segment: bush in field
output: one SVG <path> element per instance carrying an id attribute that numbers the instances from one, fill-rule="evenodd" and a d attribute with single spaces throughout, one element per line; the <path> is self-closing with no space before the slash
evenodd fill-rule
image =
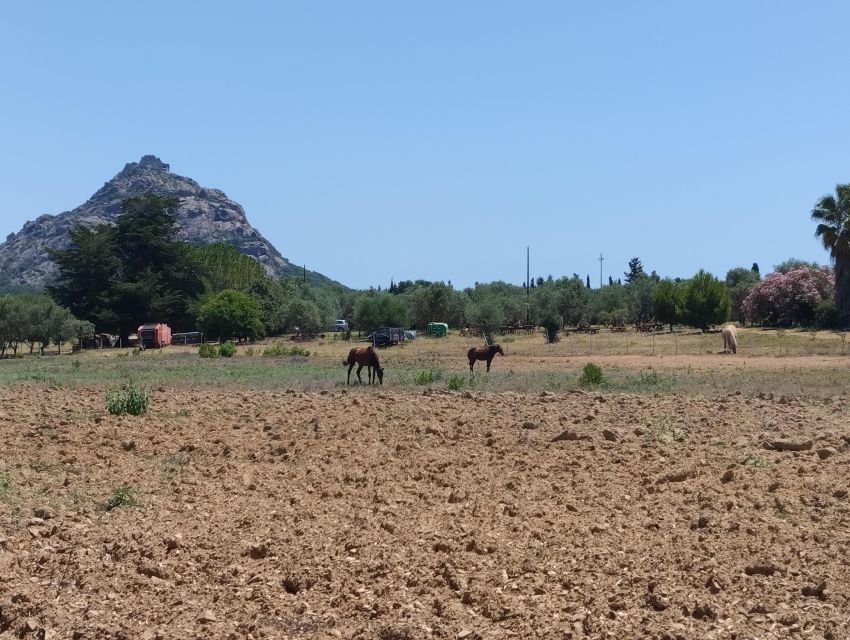
<path id="1" fill-rule="evenodd" d="M 199 346 L 199 356 L 202 358 L 216 358 L 219 356 L 219 352 L 217 346 L 209 344 L 204 343 Z"/>
<path id="2" fill-rule="evenodd" d="M 458 391 L 462 389 L 465 383 L 464 377 L 456 375 L 452 375 L 447 382 L 447 388 L 453 391 Z"/>
<path id="3" fill-rule="evenodd" d="M 832 300 L 834 285 L 834 276 L 831 268 L 803 266 L 790 269 L 787 273 L 776 272 L 769 274 L 752 288 L 742 304 L 744 314 L 748 321 L 778 326 L 810 326 L 815 322 L 817 305 Z"/>
<path id="4" fill-rule="evenodd" d="M 263 352 L 263 356 L 302 356 L 306 357 L 310 356 L 310 351 L 298 345 L 287 347 L 283 344 L 279 342 L 274 342 L 273 344 L 265 348 Z"/>
<path id="5" fill-rule="evenodd" d="M 433 383 L 433 382 L 442 378 L 442 372 L 438 369 L 426 369 L 424 370 L 420 370 L 414 377 L 415 384 L 420 385 L 425 385 Z"/>
<path id="6" fill-rule="evenodd" d="M 819 329 L 836 329 L 840 327 L 840 315 L 838 310 L 832 300 L 824 300 L 815 307 L 814 314 L 814 326 Z"/>
<path id="7" fill-rule="evenodd" d="M 147 412 L 149 401 L 149 395 L 145 390 L 132 381 L 131 381 L 116 389 L 108 390 L 106 397 L 106 402 L 108 413 L 115 415 L 127 414 L 134 415 L 141 415 Z"/>
<path id="8" fill-rule="evenodd" d="M 583 369 L 582 375 L 579 380 L 579 384 L 583 386 L 600 386 L 606 382 L 602 369 L 598 366 L 592 363 L 587 363 Z"/>
<path id="9" fill-rule="evenodd" d="M 218 352 L 221 357 L 229 358 L 233 356 L 236 352 L 236 348 L 232 341 L 227 341 L 218 346 Z"/>

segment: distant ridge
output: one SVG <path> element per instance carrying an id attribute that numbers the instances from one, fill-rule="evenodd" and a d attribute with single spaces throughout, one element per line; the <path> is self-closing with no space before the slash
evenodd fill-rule
<path id="1" fill-rule="evenodd" d="M 68 229 L 77 224 L 92 226 L 102 223 L 112 223 L 121 210 L 121 203 L 125 198 L 148 191 L 181 198 L 181 204 L 178 210 L 179 238 L 194 244 L 227 243 L 259 262 L 268 274 L 277 277 L 302 276 L 303 269 L 291 263 L 249 223 L 242 207 L 217 189 L 202 187 L 194 180 L 171 173 L 169 165 L 152 155 L 144 155 L 140 161 L 129 163 L 86 202 L 72 210 L 55 215 L 43 215 L 25 224 L 19 232 L 10 234 L 0 246 L 0 289 L 5 290 L 42 288 L 56 277 L 57 269 L 47 254 L 47 248 L 67 248 L 70 244 Z M 314 271 L 306 271 L 308 281 L 315 283 L 336 283 L 329 278 Z"/>

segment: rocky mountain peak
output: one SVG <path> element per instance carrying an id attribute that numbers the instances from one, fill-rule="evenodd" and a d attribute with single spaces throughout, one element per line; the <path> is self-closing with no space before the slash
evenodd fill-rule
<path id="1" fill-rule="evenodd" d="M 128 197 L 148 191 L 180 198 L 177 216 L 180 227 L 177 238 L 196 244 L 226 242 L 258 261 L 271 276 L 301 275 L 302 271 L 290 263 L 249 223 L 242 207 L 217 189 L 205 188 L 190 178 L 171 173 L 169 165 L 154 155 L 144 155 L 139 162 L 128 162 L 121 171 L 103 185 L 88 201 L 72 210 L 55 215 L 43 215 L 25 224 L 19 232 L 10 234 L 0 246 L 0 289 L 23 287 L 41 288 L 56 276 L 56 269 L 47 252 L 47 248 L 67 248 L 70 244 L 68 229 L 77 224 L 92 226 L 103 223 L 112 223 L 121 210 L 121 203 Z M 307 278 L 318 281 L 330 281 L 325 276 L 309 271 Z"/>

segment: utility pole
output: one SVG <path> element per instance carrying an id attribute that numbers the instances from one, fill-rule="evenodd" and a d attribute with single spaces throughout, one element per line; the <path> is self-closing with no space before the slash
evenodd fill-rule
<path id="1" fill-rule="evenodd" d="M 526 325 L 530 324 L 530 248 L 531 247 L 527 246 L 527 275 L 526 282 L 527 304 Z"/>
<path id="2" fill-rule="evenodd" d="M 603 284 L 603 262 L 604 258 L 601 252 L 599 257 L 600 265 L 600 288 L 602 288 Z"/>

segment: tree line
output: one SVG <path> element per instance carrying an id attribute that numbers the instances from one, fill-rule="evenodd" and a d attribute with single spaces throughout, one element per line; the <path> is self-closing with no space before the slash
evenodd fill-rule
<path id="1" fill-rule="evenodd" d="M 178 199 L 147 193 L 126 199 L 114 224 L 72 228 L 70 248 L 49 251 L 59 270 L 58 278 L 39 299 L 47 318 L 45 300 L 64 312 L 78 324 L 72 333 L 93 328 L 127 338 L 142 322 L 167 321 L 174 331 L 201 330 L 210 338 L 254 338 L 297 330 L 311 334 L 321 332 L 338 318 L 346 318 L 354 330 L 366 332 L 383 325 L 423 328 L 431 321 L 445 322 L 454 327 L 474 326 L 489 334 L 501 327 L 531 324 L 544 327 L 548 340 L 556 340 L 563 328 L 584 323 L 599 325 L 638 324 L 651 321 L 704 328 L 730 320 L 780 326 L 839 326 L 843 317 L 831 299 L 837 283 L 831 269 L 791 259 L 762 280 L 758 266 L 732 268 L 722 280 L 702 270 L 688 278 L 661 278 L 653 271 L 647 274 L 640 257 L 631 259 L 622 277 L 594 290 L 589 287 L 589 279 L 578 275 L 532 279 L 528 286 L 496 281 L 458 290 L 449 282 L 409 280 L 359 291 L 332 284 L 308 284 L 299 278 L 271 279 L 257 262 L 225 244 L 197 246 L 176 240 Z M 826 220 L 828 211 L 845 212 L 848 194 L 840 190 L 838 199 L 821 198 L 812 217 Z M 821 222 L 816 235 L 837 245 L 833 254 L 838 262 L 846 234 L 823 231 Z M 17 336 L 4 344 L 47 344 L 43 341 Z M 51 336 L 48 341 L 67 333 L 64 329 Z M 7 307 L 17 297 L 4 296 Z"/>

